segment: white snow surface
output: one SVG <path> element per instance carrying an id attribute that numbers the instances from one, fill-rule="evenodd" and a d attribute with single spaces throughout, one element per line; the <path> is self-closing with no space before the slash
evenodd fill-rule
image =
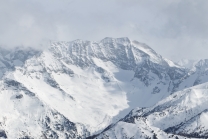
<path id="1" fill-rule="evenodd" d="M 19 138 L 29 136 L 32 138 L 85 138 L 91 135 L 100 133 L 104 129 L 111 124 L 115 123 L 126 115 L 133 109 L 137 107 L 153 107 L 165 101 L 171 105 L 176 105 L 171 101 L 167 101 L 169 96 L 176 91 L 206 82 L 208 81 L 207 72 L 208 65 L 206 60 L 199 62 L 193 69 L 188 70 L 161 56 L 145 44 L 140 43 L 136 41 L 132 41 L 127 38 L 106 38 L 98 42 L 93 42 L 80 40 L 76 40 L 71 42 L 54 42 L 48 49 L 41 52 L 37 52 L 30 49 L 26 50 L 18 48 L 10 52 L 1 50 L 0 65 L 1 72 L 0 91 L 0 134 L 5 132 L 8 139 Z M 121 127 L 125 129 L 125 133 L 129 138 L 133 133 L 138 139 L 143 131 L 145 135 L 152 136 L 151 130 L 142 130 L 147 127 L 146 125 L 138 131 L 137 129 L 143 121 L 138 121 L 138 124 L 134 125 L 124 122 L 119 122 L 119 129 L 115 126 L 117 133 L 119 139 L 122 132 Z M 161 138 L 165 138 L 168 136 L 162 130 L 175 125 L 165 123 L 167 119 L 176 118 L 175 126 L 185 118 L 173 117 L 166 117 L 166 119 L 159 118 L 156 121 L 150 114 L 148 125 L 156 131 L 161 134 Z M 195 89 L 196 95 L 201 102 L 195 101 L 194 94 L 181 101 L 178 105 L 191 103 L 193 107 L 201 107 L 204 94 L 200 94 L 201 90 Z M 206 119 L 206 110 L 200 116 L 201 119 Z M 189 125 L 195 125 L 194 119 Z M 156 104 L 156 103 L 165 98 L 167 99 Z M 184 129 L 190 130 L 184 124 Z"/>
<path id="2" fill-rule="evenodd" d="M 208 83 L 203 83 L 205 84 L 200 85 L 180 91 L 173 94 L 159 102 L 152 107 L 148 108 L 142 108 L 144 109 L 139 108 L 135 109 L 128 115 L 123 119 L 114 125 L 109 129 L 95 137 L 97 139 L 104 138 L 113 139 L 118 138 L 122 139 L 127 138 L 138 138 L 144 139 L 148 137 L 152 138 L 155 134 L 157 138 L 176 138 L 176 137 L 184 139 L 188 137 L 193 138 L 203 138 L 207 136 L 208 122 Z"/>

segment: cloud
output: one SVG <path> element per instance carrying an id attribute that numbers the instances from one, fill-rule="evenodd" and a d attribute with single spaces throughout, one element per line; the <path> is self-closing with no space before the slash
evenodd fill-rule
<path id="1" fill-rule="evenodd" d="M 7 0 L 8 1 L 0 0 L 0 15 L 1 19 L 0 26 L 0 45 L 7 47 L 12 47 L 21 45 L 26 46 L 39 47 L 43 47 L 44 42 L 51 40 L 69 41 L 77 39 L 91 40 L 98 41 L 105 37 L 128 37 L 147 44 L 165 57 L 177 60 L 181 58 L 188 58 L 192 59 L 199 58 L 208 58 L 205 50 L 208 48 L 207 42 L 208 32 L 208 16 L 206 16 L 208 4 L 208 0 L 156 0 L 104 0 L 58 0 Z"/>

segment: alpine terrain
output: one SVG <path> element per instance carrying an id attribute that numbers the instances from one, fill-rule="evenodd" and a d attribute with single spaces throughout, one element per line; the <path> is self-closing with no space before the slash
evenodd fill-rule
<path id="1" fill-rule="evenodd" d="M 145 44 L 125 38 L 105 38 L 98 42 L 78 40 L 67 42 L 52 42 L 45 50 L 37 50 L 30 48 L 19 47 L 12 49 L 0 48 L 0 139 L 104 139 L 163 139 L 208 138 L 208 59 L 192 62 L 191 65 L 186 62 L 175 63 L 159 55 L 155 51 Z"/>

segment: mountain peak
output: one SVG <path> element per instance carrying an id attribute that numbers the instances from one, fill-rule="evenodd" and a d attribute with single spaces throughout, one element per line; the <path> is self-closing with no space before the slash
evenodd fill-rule
<path id="1" fill-rule="evenodd" d="M 196 68 L 208 68 L 208 59 L 201 59 L 203 60 L 199 60 L 195 65 Z"/>

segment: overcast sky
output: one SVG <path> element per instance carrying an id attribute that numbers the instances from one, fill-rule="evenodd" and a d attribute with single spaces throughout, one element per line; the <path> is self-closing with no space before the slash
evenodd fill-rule
<path id="1" fill-rule="evenodd" d="M 136 40 L 147 44 L 163 56 L 176 61 L 183 58 L 195 59 L 208 58 L 208 0 L 0 0 L 0 45 L 7 47 L 12 47 L 20 45 L 36 47 L 40 47 L 40 44 L 43 44 L 49 40 L 62 41 L 71 41 L 77 39 L 81 39 L 94 41 L 98 41 L 106 37 L 128 37 L 132 40 Z"/>

